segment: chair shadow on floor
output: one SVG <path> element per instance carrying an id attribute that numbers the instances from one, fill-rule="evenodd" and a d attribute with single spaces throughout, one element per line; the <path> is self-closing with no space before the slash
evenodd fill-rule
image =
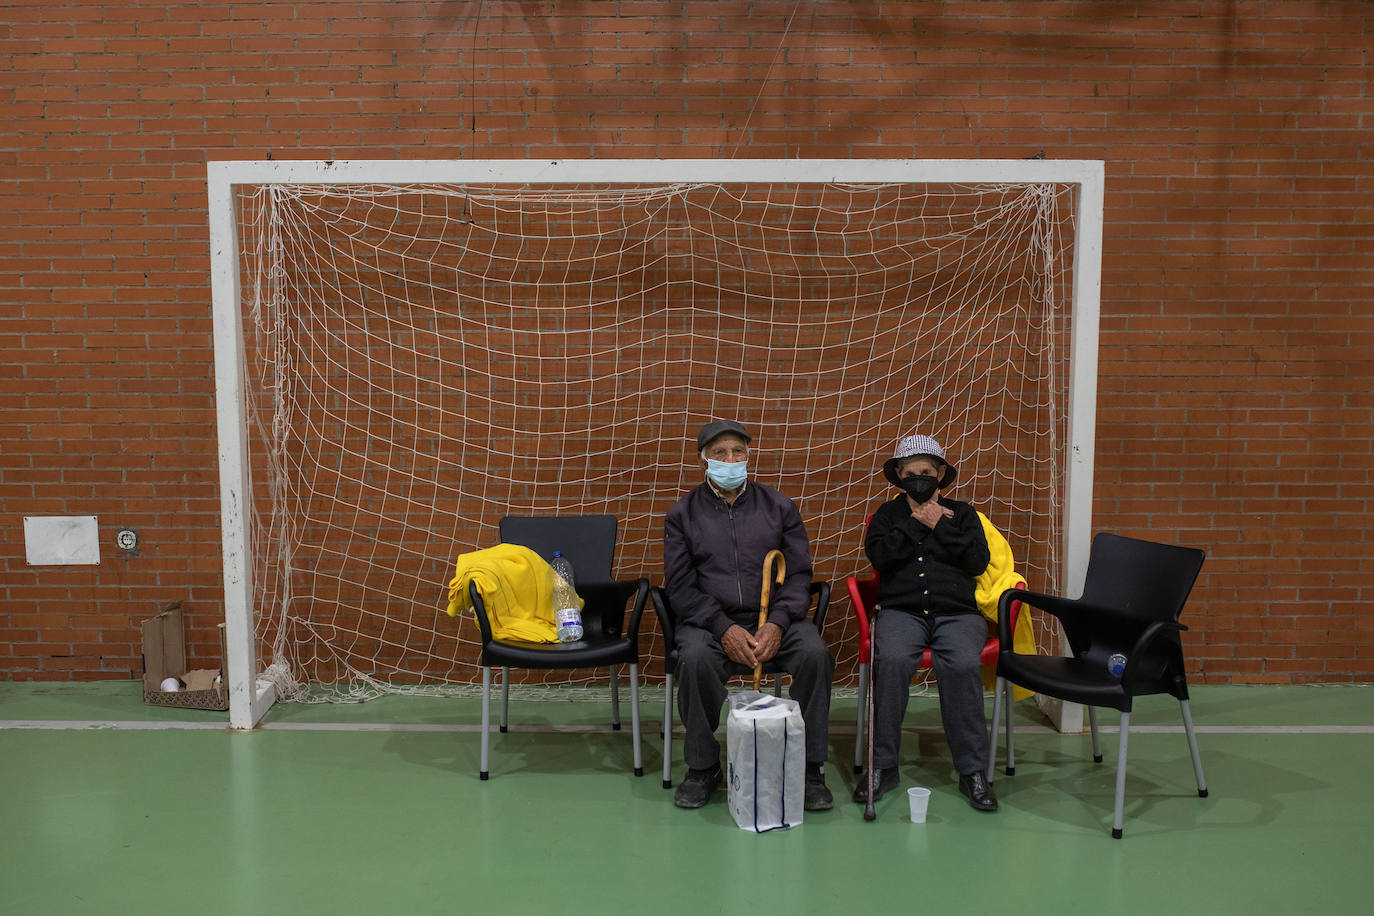
<path id="1" fill-rule="evenodd" d="M 1209 751 L 1209 768 L 1215 771 L 1215 793 L 1200 804 L 1191 786 L 1176 779 L 1177 768 L 1188 766 L 1188 749 L 1182 745 L 1172 758 L 1136 763 L 1126 778 L 1129 816 L 1139 822 L 1137 835 L 1166 834 L 1198 827 L 1214 829 L 1248 829 L 1273 824 L 1291 802 L 1283 798 L 1331 789 L 1332 783 L 1249 756 L 1237 755 L 1218 748 Z M 1114 761 L 1095 764 L 1074 744 L 1062 751 L 1037 749 L 1033 759 L 1020 759 L 1015 776 L 998 776 L 997 785 L 1015 788 L 1000 795 L 1003 806 L 1023 810 L 1056 825 L 1056 831 L 1100 830 L 1110 819 L 1110 808 L 1103 806 L 1115 796 Z M 1239 803 L 1248 807 L 1239 817 L 1235 813 Z M 1169 735 L 1181 744 L 1183 737 Z"/>
<path id="2" fill-rule="evenodd" d="M 535 715 L 512 725 L 509 732 L 502 734 L 492 727 L 491 742 L 506 757 L 493 765 L 493 773 L 529 773 L 546 775 L 567 774 L 618 776 L 632 773 L 633 749 L 614 732 L 600 727 L 584 732 L 549 732 L 546 721 Z M 465 768 L 480 758 L 480 736 L 473 732 L 396 732 L 389 736 L 383 747 L 408 763 L 467 775 Z"/>

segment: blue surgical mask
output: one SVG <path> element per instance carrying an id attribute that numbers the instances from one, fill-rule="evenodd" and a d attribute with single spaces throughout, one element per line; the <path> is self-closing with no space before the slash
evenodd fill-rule
<path id="1" fill-rule="evenodd" d="M 743 485 L 747 478 L 747 461 L 735 462 L 725 462 L 712 459 L 708 459 L 706 473 L 709 480 L 722 490 L 732 491 Z"/>

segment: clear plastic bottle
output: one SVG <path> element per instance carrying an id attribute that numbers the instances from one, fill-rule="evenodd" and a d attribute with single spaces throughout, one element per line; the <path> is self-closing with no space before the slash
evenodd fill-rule
<path id="1" fill-rule="evenodd" d="M 570 642 L 582 639 L 583 627 L 575 585 L 575 578 L 572 563 L 559 551 L 555 551 L 551 565 L 556 575 L 553 590 L 553 602 L 559 642 Z"/>
<path id="2" fill-rule="evenodd" d="M 1115 678 L 1120 679 L 1124 671 L 1127 661 L 1126 655 L 1115 653 L 1109 657 L 1107 666 L 1110 674 Z"/>

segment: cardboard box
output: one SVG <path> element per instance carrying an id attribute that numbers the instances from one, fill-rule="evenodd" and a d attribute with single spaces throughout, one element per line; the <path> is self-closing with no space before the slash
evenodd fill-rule
<path id="1" fill-rule="evenodd" d="M 229 706 L 228 684 L 222 676 L 225 647 L 225 624 L 219 623 L 218 630 L 221 652 L 220 670 L 202 669 L 187 671 L 183 610 L 180 602 L 174 602 L 158 615 L 142 623 L 143 683 L 143 697 L 146 705 L 215 710 L 227 710 Z M 176 677 L 187 686 L 176 691 L 163 691 L 160 684 L 168 677 Z M 220 677 L 220 684 L 214 684 L 216 677 Z"/>

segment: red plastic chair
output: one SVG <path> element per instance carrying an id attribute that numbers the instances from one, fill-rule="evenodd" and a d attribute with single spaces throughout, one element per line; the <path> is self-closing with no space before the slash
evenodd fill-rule
<path id="1" fill-rule="evenodd" d="M 871 633 L 868 609 L 876 604 L 879 577 L 876 571 L 870 578 L 861 580 L 853 576 L 847 578 L 846 583 L 851 603 L 859 625 L 859 663 L 858 723 L 855 750 L 854 773 L 862 773 L 865 726 L 865 716 L 867 692 L 870 688 L 871 672 Z M 993 742 L 990 748 L 988 776 L 991 780 L 992 763 L 996 752 L 996 727 L 1001 711 L 1003 684 L 999 676 L 994 689 L 994 710 L 991 720 L 989 741 Z M 996 668 L 1000 649 L 999 637 L 994 634 L 988 636 L 980 653 L 980 665 Z M 1021 601 L 1016 600 L 1010 606 L 1010 625 L 1013 633 L 1021 608 Z M 917 670 L 931 669 L 933 665 L 931 650 L 925 649 Z M 1024 583 L 1019 583 L 1015 588 L 1025 588 Z"/>

